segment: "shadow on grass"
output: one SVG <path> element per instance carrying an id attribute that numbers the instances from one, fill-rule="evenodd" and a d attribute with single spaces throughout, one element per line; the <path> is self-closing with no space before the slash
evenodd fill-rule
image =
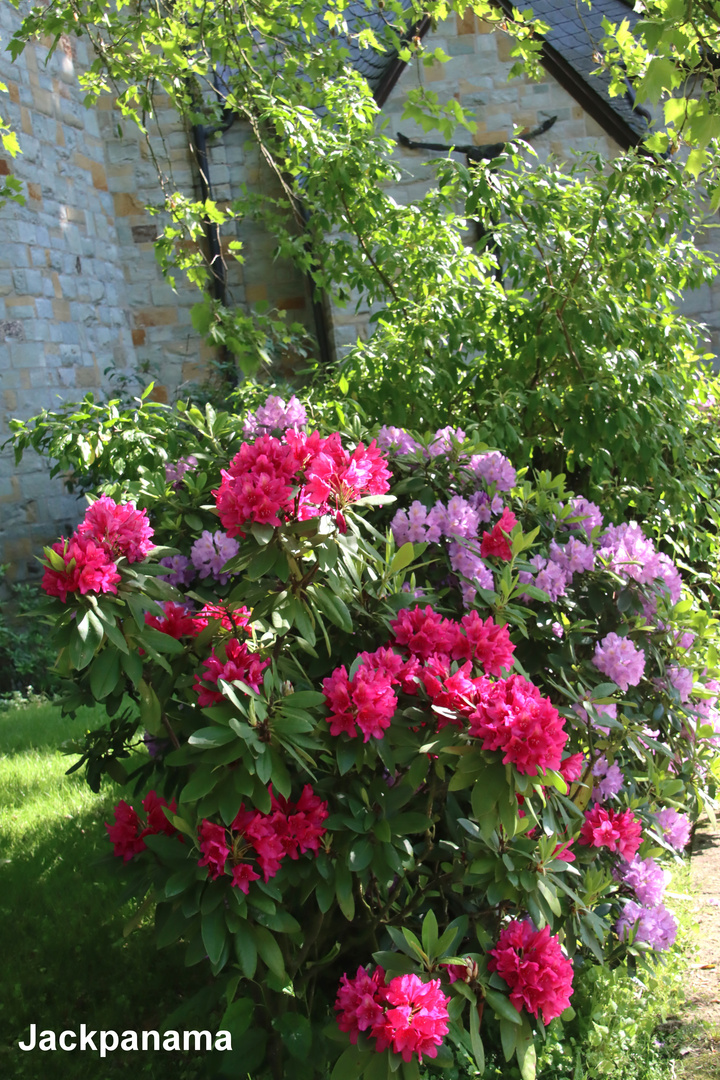
<path id="1" fill-rule="evenodd" d="M 58 724 L 56 716 L 29 717 L 24 731 L 20 709 L 9 717 L 0 716 L 0 751 L 12 744 L 11 754 L 0 755 L 0 779 L 4 780 L 5 817 L 0 852 L 0 918 L 3 929 L 3 953 L 0 971 L 0 1076 L 20 1080 L 102 1080 L 117 1077 L 147 1077 L 153 1080 L 197 1080 L 213 1074 L 208 1053 L 118 1050 L 101 1060 L 97 1051 L 21 1051 L 17 1044 L 27 1040 L 31 1023 L 58 1034 L 64 1030 L 78 1032 L 83 1022 L 89 1030 L 163 1030 L 167 1017 L 210 983 L 209 969 L 203 965 L 186 969 L 182 945 L 157 952 L 150 923 L 123 939 L 123 924 L 134 913 L 134 903 L 118 906 L 123 887 L 122 867 L 110 854 L 103 822 L 112 819 L 112 806 L 128 792 L 111 784 L 98 796 L 92 795 L 79 777 L 64 778 L 62 772 L 73 759 L 39 751 L 36 766 L 46 774 L 41 783 L 31 773 L 20 778 L 16 765 L 27 748 L 51 745 L 75 733 L 65 720 Z M 218 1016 L 205 1013 L 173 1027 L 217 1030 Z M 47 792 L 47 809 L 43 820 L 40 787 Z M 41 739 L 48 725 L 55 738 Z"/>

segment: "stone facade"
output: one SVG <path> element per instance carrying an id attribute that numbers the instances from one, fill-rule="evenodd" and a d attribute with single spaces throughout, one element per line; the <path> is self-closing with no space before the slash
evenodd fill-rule
<path id="1" fill-rule="evenodd" d="M 9 203 L 0 212 L 0 441 L 8 437 L 10 417 L 25 418 L 62 400 L 77 400 L 89 389 L 103 394 L 112 388 L 111 373 L 150 372 L 159 400 L 173 400 L 186 382 L 203 379 L 213 354 L 192 329 L 190 309 L 200 296 L 178 277 L 175 292 L 162 278 L 152 247 L 162 216 L 150 216 L 144 208 L 160 202 L 157 168 L 188 197 L 200 198 L 199 176 L 190 134 L 166 101 L 158 98 L 149 136 L 161 135 L 162 156 L 156 164 L 132 121 L 124 119 L 109 96 L 86 110 L 76 76 L 88 62 L 85 43 L 66 40 L 46 64 L 49 42 L 28 46 L 15 65 L 0 51 L 0 78 L 10 90 L 0 101 L 0 113 L 18 133 L 23 155 L 15 159 L 0 158 L 0 175 L 12 172 L 24 182 L 25 208 Z M 408 90 L 425 84 L 444 101 L 455 97 L 474 118 L 474 131 L 457 130 L 458 142 L 481 144 L 508 139 L 516 127 L 532 128 L 555 114 L 557 124 L 534 144 L 540 158 L 588 149 L 613 157 L 619 145 L 551 75 L 536 83 L 523 79 L 509 80 L 511 40 L 470 14 L 450 18 L 425 39 L 429 50 L 441 47 L 451 60 L 427 68 L 417 61 L 406 68 L 384 107 L 389 132 L 422 139 L 423 131 L 401 118 Z M 50 482 L 44 463 L 27 459 L 17 471 L 7 450 L 0 457 L 0 563 L 11 563 L 16 577 L 38 572 L 32 556 L 47 542 L 73 527 L 80 511 L 58 480 Z M 273 240 L 258 226 L 245 222 L 222 238 L 225 253 L 231 239 L 242 239 L 244 265 L 228 259 L 228 303 L 243 306 L 264 302 L 313 329 L 307 282 L 297 271 L 274 258 Z M 247 128 L 238 121 L 219 137 L 209 139 L 209 169 L 214 198 L 220 205 L 237 195 L 241 184 L 272 191 L 275 182 Z M 404 179 L 390 192 L 400 202 L 421 196 L 432 183 L 428 152 L 396 148 Z M 368 312 L 348 307 L 330 311 L 334 348 L 339 353 L 369 333 Z M 687 311 L 710 326 L 715 346 L 720 336 L 720 286 L 688 296 Z M 17 12 L 8 4 L 0 5 L 0 39 L 7 42 L 18 22 Z M 708 246 L 718 246 L 714 230 L 708 232 Z"/>

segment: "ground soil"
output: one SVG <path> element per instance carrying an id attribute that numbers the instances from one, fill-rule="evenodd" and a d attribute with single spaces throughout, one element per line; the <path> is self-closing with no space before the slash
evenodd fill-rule
<path id="1" fill-rule="evenodd" d="M 693 837 L 691 867 L 696 909 L 697 928 L 696 932 L 697 952 L 689 971 L 685 1006 L 679 1019 L 684 1029 L 685 1041 L 677 1071 L 678 1080 L 720 1080 L 720 831 L 715 831 L 706 820 L 700 823 Z"/>

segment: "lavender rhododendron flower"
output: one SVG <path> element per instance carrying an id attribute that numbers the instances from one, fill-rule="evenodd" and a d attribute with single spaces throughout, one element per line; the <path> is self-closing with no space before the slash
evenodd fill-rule
<path id="1" fill-rule="evenodd" d="M 670 873 L 652 859 L 642 859 L 635 857 L 629 862 L 623 861 L 613 872 L 614 877 L 633 891 L 640 903 L 649 907 L 653 907 L 660 904 L 671 877 Z"/>
<path id="2" fill-rule="evenodd" d="M 603 778 L 595 786 L 595 799 L 602 802 L 618 794 L 624 782 L 624 776 L 616 762 L 609 766 L 606 758 L 603 754 L 596 762 L 592 771 L 594 776 Z"/>
<path id="3" fill-rule="evenodd" d="M 628 637 L 622 638 L 612 631 L 600 642 L 596 645 L 593 663 L 600 671 L 617 684 L 620 689 L 624 691 L 630 686 L 634 686 L 639 683 L 643 675 L 645 664 L 645 654 L 643 650 L 636 648 Z"/>
<path id="4" fill-rule="evenodd" d="M 198 464 L 197 458 L 193 455 L 185 457 L 181 457 L 175 464 L 165 464 L 165 475 L 167 483 L 178 483 L 186 472 L 196 468 Z"/>
<path id="5" fill-rule="evenodd" d="M 646 907 L 629 900 L 616 924 L 616 931 L 620 940 L 627 940 L 635 928 L 635 943 L 645 943 L 657 951 L 665 950 L 673 944 L 677 933 L 677 924 L 671 913 L 661 904 L 651 907 Z"/>
<path id="6" fill-rule="evenodd" d="M 469 460 L 469 467 L 478 479 L 482 479 L 488 487 L 494 486 L 496 491 L 509 491 L 515 486 L 516 478 L 516 471 L 506 457 L 497 451 L 493 451 L 479 455 L 473 455 Z"/>
<path id="7" fill-rule="evenodd" d="M 205 578 L 211 574 L 223 585 L 229 580 L 230 574 L 222 572 L 223 566 L 239 552 L 239 543 L 221 530 L 212 533 L 208 530 L 204 530 L 191 549 L 191 559 L 201 578 Z"/>
<path id="8" fill-rule="evenodd" d="M 568 528 L 574 531 L 584 531 L 589 540 L 594 528 L 602 526 L 603 522 L 603 516 L 598 506 L 583 497 L 575 497 L 570 499 L 568 505 L 572 512 L 572 518 L 582 518 L 582 520 L 566 523 Z"/>
<path id="9" fill-rule="evenodd" d="M 385 452 L 392 451 L 398 454 L 407 455 L 413 454 L 422 449 L 422 445 L 406 431 L 399 427 L 383 425 L 378 431 L 377 440 L 378 447 Z"/>
<path id="10" fill-rule="evenodd" d="M 691 825 L 690 820 L 686 815 L 679 813 L 673 808 L 667 807 L 656 813 L 656 819 L 659 829 L 667 843 L 681 851 L 686 847 L 690 839 Z"/>
<path id="11" fill-rule="evenodd" d="M 195 576 L 195 569 L 190 559 L 182 555 L 177 555 L 173 556 L 168 556 L 160 559 L 160 565 L 168 567 L 171 572 L 161 576 L 172 585 L 176 586 L 189 585 L 193 580 Z"/>
<path id="12" fill-rule="evenodd" d="M 254 435 L 266 434 L 275 430 L 284 431 L 290 428 L 297 430 L 305 425 L 307 421 L 307 416 L 305 408 L 293 394 L 286 404 L 282 397 L 275 395 L 269 395 L 264 404 L 253 413 L 248 412 L 243 429 L 245 439 Z"/>
<path id="13" fill-rule="evenodd" d="M 465 433 L 462 429 L 447 426 L 436 431 L 434 439 L 427 448 L 427 453 L 429 457 L 433 458 L 452 451 L 453 447 L 453 441 L 463 443 L 465 439 Z"/>

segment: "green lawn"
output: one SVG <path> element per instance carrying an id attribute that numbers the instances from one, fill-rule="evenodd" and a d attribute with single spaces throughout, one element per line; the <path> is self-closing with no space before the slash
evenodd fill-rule
<path id="1" fill-rule="evenodd" d="M 0 910 L 3 946 L 0 973 L 0 1076 L 25 1080 L 86 1080 L 136 1076 L 184 1080 L 207 1075 L 208 1058 L 192 1053 L 118 1051 L 101 1061 L 98 1052 L 20 1052 L 16 1042 L 26 1039 L 31 1022 L 57 1033 L 66 1028 L 77 1031 L 82 1022 L 92 1029 L 161 1029 L 167 1016 L 201 988 L 208 972 L 201 966 L 185 969 L 181 948 L 155 951 L 150 924 L 124 939 L 122 926 L 134 909 L 132 902 L 118 907 L 123 883 L 105 834 L 104 821 L 112 819 L 112 806 L 128 793 L 110 782 L 95 796 L 79 774 L 64 776 L 71 760 L 56 751 L 60 741 L 80 734 L 92 722 L 92 713 L 73 722 L 61 719 L 57 707 L 33 704 L 0 712 Z"/>

